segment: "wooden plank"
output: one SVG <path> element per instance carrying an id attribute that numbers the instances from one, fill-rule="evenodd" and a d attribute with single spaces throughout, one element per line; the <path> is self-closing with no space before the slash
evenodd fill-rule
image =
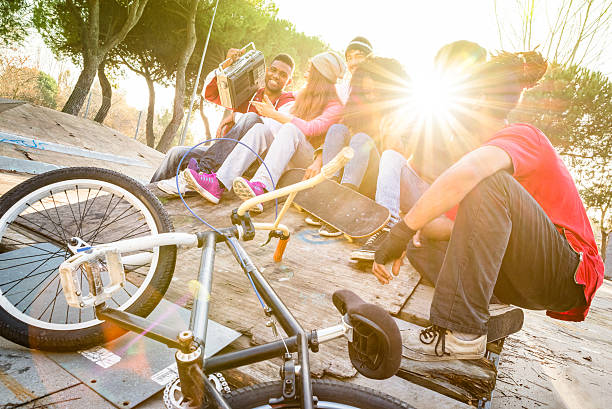
<path id="1" fill-rule="evenodd" d="M 359 245 L 340 239 L 322 239 L 316 231 L 304 223 L 303 216 L 291 209 L 283 220 L 293 231 L 283 262 L 275 263 L 272 258 L 276 239 L 267 247 L 259 247 L 267 238 L 262 232 L 254 241 L 242 243 L 247 252 L 303 327 L 307 330 L 335 325 L 340 322 L 340 315 L 333 306 L 330 296 L 338 289 L 347 288 L 359 294 L 364 300 L 378 304 L 394 315 L 398 313 L 419 280 L 419 275 L 409 266 L 404 267 L 402 273 L 387 286 L 380 285 L 371 274 L 355 269 L 349 259 L 350 251 Z M 248 280 L 224 244 L 219 244 L 217 248 L 210 315 L 212 319 L 251 337 L 251 343 L 259 344 L 276 340 L 267 326 L 265 316 Z M 311 370 L 317 376 L 328 374 L 342 378 L 352 377 L 357 373 L 350 363 L 346 350 L 346 341 L 336 340 L 323 346 L 318 354 L 313 355 Z M 173 282 L 168 293 L 168 298 L 190 303 L 190 284 L 197 274 L 195 266 L 199 265 L 200 250 L 193 249 L 180 252 Z M 217 227 L 227 226 L 232 208 L 238 207 L 240 200 L 225 197 L 222 205 L 214 206 L 196 196 L 185 199 L 195 212 Z M 173 199 L 153 188 L 154 192 L 160 196 L 173 220 L 176 231 L 193 232 L 207 229 L 185 210 L 180 200 Z M 256 221 L 271 221 L 274 217 L 274 208 L 269 206 L 264 213 L 255 217 Z"/>
<path id="2" fill-rule="evenodd" d="M 397 315 L 398 318 L 415 324 L 424 327 L 431 325 L 429 321 L 429 315 L 430 307 L 434 292 L 434 288 L 428 285 L 420 283 L 415 287 L 414 291 L 403 307 Z"/>
<path id="3" fill-rule="evenodd" d="M 425 362 L 413 360 L 403 357 L 397 376 L 451 397 L 465 403 L 475 405 L 480 398 L 490 399 L 496 380 L 497 370 L 492 362 L 485 358 L 474 360 L 456 360 L 432 362 Z M 400 330 L 418 333 L 420 327 L 408 322 L 400 322 Z"/>

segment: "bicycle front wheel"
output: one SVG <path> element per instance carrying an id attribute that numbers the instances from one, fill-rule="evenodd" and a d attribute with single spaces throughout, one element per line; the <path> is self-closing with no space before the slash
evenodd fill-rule
<path id="1" fill-rule="evenodd" d="M 83 167 L 59 169 L 36 176 L 15 187 L 0 198 L 0 335 L 23 346 L 37 349 L 61 351 L 81 349 L 108 341 L 124 333 L 116 326 L 96 319 L 94 308 L 80 309 L 68 306 L 63 295 L 58 266 L 75 253 L 73 238 L 77 238 L 85 245 L 91 246 L 120 240 L 173 231 L 171 221 L 157 198 L 138 182 L 119 173 L 104 169 Z M 144 316 L 151 312 L 161 299 L 170 283 L 176 260 L 176 246 L 165 246 L 134 254 L 124 254 L 127 285 L 106 302 L 109 306 Z M 81 272 L 79 279 L 83 294 L 88 293 L 89 285 L 85 274 Z"/>
<path id="2" fill-rule="evenodd" d="M 375 390 L 353 384 L 329 380 L 312 379 L 313 394 L 318 398 L 317 409 L 406 409 L 413 407 L 404 402 Z M 235 409 L 299 408 L 300 404 L 279 404 L 269 405 L 270 398 L 276 398 L 282 395 L 282 386 L 280 382 L 269 382 L 239 389 L 225 396 L 229 406 Z"/>

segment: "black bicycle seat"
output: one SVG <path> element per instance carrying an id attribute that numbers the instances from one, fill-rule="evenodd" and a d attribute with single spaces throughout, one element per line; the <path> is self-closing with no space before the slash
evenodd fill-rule
<path id="1" fill-rule="evenodd" d="M 363 375 L 372 379 L 385 379 L 395 375 L 400 366 L 401 360 L 402 345 L 400 331 L 394 319 L 382 308 L 376 305 L 365 302 L 353 292 L 348 290 L 338 290 L 333 294 L 332 301 L 341 314 L 348 316 L 349 323 L 353 328 L 353 341 L 348 343 L 349 356 L 354 367 Z"/>

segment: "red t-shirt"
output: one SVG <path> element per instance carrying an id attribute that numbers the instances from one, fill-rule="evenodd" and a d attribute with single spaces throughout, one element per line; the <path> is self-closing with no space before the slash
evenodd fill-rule
<path id="1" fill-rule="evenodd" d="M 501 148 L 511 157 L 514 169 L 513 177 L 523 186 L 540 205 L 559 231 L 564 234 L 572 248 L 581 255 L 581 260 L 575 275 L 576 283 L 583 285 L 587 305 L 564 312 L 547 311 L 547 315 L 559 319 L 571 321 L 581 321 L 585 319 L 596 289 L 603 284 L 604 268 L 603 261 L 600 257 L 588 217 L 572 177 L 550 142 L 540 130 L 530 125 L 518 123 L 510 125 L 498 132 L 484 144 Z"/>
<path id="2" fill-rule="evenodd" d="M 222 104 L 218 89 L 217 81 L 216 77 L 214 77 L 206 87 L 204 95 L 205 99 L 218 105 Z M 277 109 L 289 102 L 295 101 L 295 95 L 291 92 L 283 92 L 275 101 L 271 101 Z M 258 113 L 254 105 L 249 103 L 251 101 L 246 101 L 233 111 L 241 113 L 251 112 Z M 252 101 L 263 101 L 264 88 L 260 88 L 252 99 Z"/>

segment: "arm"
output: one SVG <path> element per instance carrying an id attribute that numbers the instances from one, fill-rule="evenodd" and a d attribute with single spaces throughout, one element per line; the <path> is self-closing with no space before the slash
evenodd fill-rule
<path id="1" fill-rule="evenodd" d="M 304 134 L 308 138 L 323 134 L 328 130 L 331 125 L 338 123 L 342 116 L 343 106 L 338 102 L 334 103 L 330 103 L 320 115 L 310 121 L 306 121 L 294 116 L 290 122 L 297 126 Z"/>
<path id="2" fill-rule="evenodd" d="M 510 156 L 503 150 L 495 146 L 483 146 L 467 154 L 442 174 L 421 197 L 409 212 L 405 215 L 404 221 L 408 227 L 414 230 L 419 230 L 429 222 L 460 203 L 467 194 L 480 182 L 500 170 L 512 171 L 512 162 Z"/>
<path id="3" fill-rule="evenodd" d="M 387 284 L 392 278 L 384 265 L 387 261 L 393 260 L 392 273 L 397 276 L 401 266 L 407 244 L 419 230 L 423 229 L 427 235 L 427 229 L 440 228 L 442 232 L 450 226 L 445 227 L 440 224 L 438 217 L 461 202 L 466 195 L 480 182 L 500 170 L 512 171 L 513 167 L 511 158 L 504 150 L 495 146 L 483 146 L 467 154 L 442 174 L 421 197 L 404 218 L 404 220 L 392 228 L 390 234 L 376 254 L 376 260 L 373 264 L 372 271 L 381 284 Z"/>

